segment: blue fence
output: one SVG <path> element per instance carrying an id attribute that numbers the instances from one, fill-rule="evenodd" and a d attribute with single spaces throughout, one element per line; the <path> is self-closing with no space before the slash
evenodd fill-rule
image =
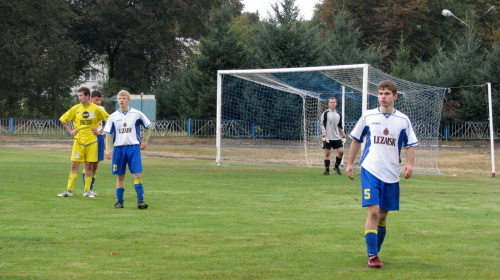
<path id="1" fill-rule="evenodd" d="M 186 120 L 160 120 L 153 122 L 153 126 L 152 137 L 216 137 L 216 124 L 215 120 L 200 120 L 188 119 Z M 58 119 L 32 119 L 10 118 L 0 118 L 0 134 L 21 135 L 67 135 L 66 131 Z M 439 140 L 477 140 L 490 138 L 489 126 L 489 122 L 457 121 L 440 124 Z M 264 134 L 256 124 L 235 120 L 222 121 L 223 136 L 254 139 L 261 138 L 269 138 L 270 136 Z M 347 133 L 355 126 L 356 121 L 346 121 L 345 127 Z M 499 135 L 500 127 L 496 126 L 494 129 L 494 138 L 499 141 Z"/>

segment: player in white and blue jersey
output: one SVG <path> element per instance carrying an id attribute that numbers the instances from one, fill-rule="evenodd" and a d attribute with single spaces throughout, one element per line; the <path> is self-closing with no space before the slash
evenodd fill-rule
<path id="1" fill-rule="evenodd" d="M 353 164 L 362 142 L 366 143 L 360 160 L 361 166 L 362 206 L 367 207 L 368 211 L 365 226 L 365 238 L 367 246 L 368 260 L 368 266 L 374 268 L 384 266 L 377 257 L 386 235 L 386 222 L 388 211 L 399 210 L 400 151 L 403 146 L 406 150 L 406 163 L 404 169 L 404 178 L 409 179 L 413 173 L 414 147 L 419 144 L 408 117 L 394 108 L 394 103 L 398 96 L 396 84 L 391 81 L 382 81 L 378 86 L 378 98 L 380 107 L 365 112 L 349 135 L 352 140 L 346 172 L 350 179 L 354 179 L 354 169 Z"/>
<path id="2" fill-rule="evenodd" d="M 144 192 L 141 175 L 142 171 L 142 167 L 141 150 L 145 149 L 151 133 L 152 124 L 148 118 L 140 111 L 129 107 L 130 99 L 130 92 L 123 90 L 117 94 L 117 99 L 119 106 L 119 110 L 111 114 L 105 126 L 104 131 L 106 135 L 106 154 L 108 159 L 112 159 L 112 174 L 117 176 L 116 194 L 117 200 L 114 208 L 124 208 L 124 196 L 125 186 L 124 181 L 127 165 L 134 178 L 134 186 L 137 194 L 138 208 L 145 209 L 149 206 L 144 202 Z M 141 140 L 141 126 L 145 128 L 143 137 Z"/>

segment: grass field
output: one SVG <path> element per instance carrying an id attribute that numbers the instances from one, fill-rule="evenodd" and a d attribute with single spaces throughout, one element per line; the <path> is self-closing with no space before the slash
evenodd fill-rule
<path id="1" fill-rule="evenodd" d="M 124 209 L 113 209 L 115 198 L 115 177 L 110 174 L 110 161 L 101 162 L 95 189 L 100 195 L 94 199 L 81 197 L 82 187 L 78 179 L 73 198 L 57 198 L 56 194 L 64 191 L 69 170 L 69 146 L 64 149 L 0 146 L 0 166 L 2 181 L 0 189 L 0 278 L 5 279 L 368 279 L 500 279 L 500 179 L 490 177 L 488 171 L 462 173 L 463 165 L 458 159 L 464 151 L 450 152 L 450 162 L 456 161 L 455 176 L 431 176 L 417 175 L 401 182 L 401 210 L 389 213 L 387 237 L 379 257 L 386 265 L 380 270 L 369 269 L 366 265 L 366 248 L 363 235 L 366 210 L 360 207 L 360 188 L 359 175 L 353 181 L 344 176 L 321 176 L 322 169 L 290 166 L 266 165 L 225 162 L 223 166 L 215 166 L 214 161 L 150 156 L 145 156 L 143 178 L 146 195 L 144 200 L 151 206 L 146 210 L 137 210 L 131 175 L 127 175 Z M 155 151 L 177 147 L 151 145 L 148 150 Z"/>

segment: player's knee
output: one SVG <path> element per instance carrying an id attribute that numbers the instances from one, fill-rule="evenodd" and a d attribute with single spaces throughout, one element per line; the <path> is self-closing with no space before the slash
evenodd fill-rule
<path id="1" fill-rule="evenodd" d="M 378 221 L 381 223 L 385 223 L 386 221 L 387 216 L 387 212 L 383 211 L 380 211 L 378 214 Z"/>
<path id="2" fill-rule="evenodd" d="M 378 213 L 374 212 L 369 212 L 368 215 L 368 219 L 374 221 L 379 221 L 379 217 Z"/>

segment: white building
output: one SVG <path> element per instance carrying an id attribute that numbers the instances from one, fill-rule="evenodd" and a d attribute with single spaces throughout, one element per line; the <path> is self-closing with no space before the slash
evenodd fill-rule
<path id="1" fill-rule="evenodd" d="M 86 87 L 90 89 L 91 92 L 101 86 L 107 81 L 108 77 L 108 69 L 104 62 L 98 63 L 92 63 L 85 68 L 84 74 L 79 79 L 80 83 L 72 89 L 72 93 L 76 95 L 76 90 L 82 87 Z"/>

